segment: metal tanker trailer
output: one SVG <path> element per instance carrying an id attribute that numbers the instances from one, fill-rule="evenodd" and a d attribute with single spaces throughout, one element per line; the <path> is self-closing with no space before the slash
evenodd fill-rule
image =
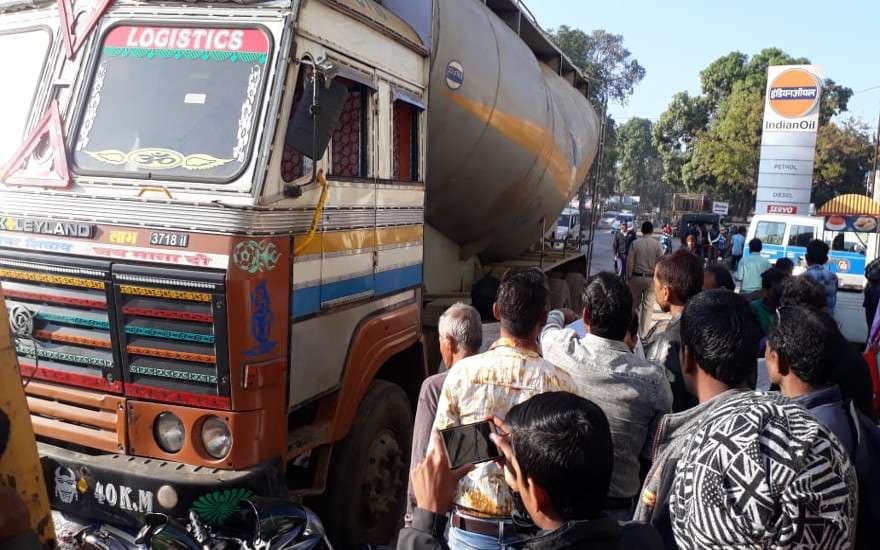
<path id="1" fill-rule="evenodd" d="M 587 174 L 597 148 L 599 120 L 586 97 L 549 65 L 541 62 L 519 35 L 483 3 L 472 0 L 446 0 L 435 3 L 435 30 L 431 71 L 428 149 L 428 176 L 427 221 L 470 253 L 480 254 L 486 260 L 505 259 L 525 251 L 537 238 L 544 219 L 548 228 L 575 194 Z"/>
<path id="2" fill-rule="evenodd" d="M 382 4 L 407 21 L 431 48 L 428 121 L 425 280 L 429 293 L 468 290 L 461 280 L 469 261 L 479 266 L 511 261 L 535 244 L 552 225 L 585 179 L 597 150 L 599 123 L 597 115 L 586 96 L 587 80 L 543 33 L 529 12 L 516 0 L 485 2 L 473 0 L 388 0 Z"/>

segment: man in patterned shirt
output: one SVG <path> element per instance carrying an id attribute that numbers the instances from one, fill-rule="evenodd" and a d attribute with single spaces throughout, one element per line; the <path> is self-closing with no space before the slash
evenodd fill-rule
<path id="1" fill-rule="evenodd" d="M 651 456 L 652 464 L 645 480 L 633 520 L 652 524 L 660 533 L 667 548 L 675 548 L 670 513 L 670 495 L 672 484 L 679 472 L 678 466 L 688 437 L 710 412 L 754 386 L 755 382 L 760 328 L 747 302 L 742 296 L 726 290 L 708 290 L 696 295 L 687 302 L 680 319 L 680 369 L 683 385 L 689 393 L 695 396 L 699 404 L 683 411 L 662 416 L 652 437 Z"/>
<path id="2" fill-rule="evenodd" d="M 481 421 L 494 416 L 503 419 L 511 408 L 535 395 L 551 391 L 566 391 L 575 394 L 575 384 L 567 373 L 544 360 L 539 353 L 538 336 L 547 316 L 548 288 L 546 277 L 539 269 L 512 269 L 502 278 L 493 311 L 501 326 L 500 337 L 487 352 L 461 360 L 447 376 L 438 405 L 434 429 L 439 430 Z M 452 550 L 467 548 L 494 549 L 517 540 L 513 521 L 514 497 L 506 483 L 502 469 L 495 461 L 481 464 L 458 483 L 447 543 Z"/>
<path id="3" fill-rule="evenodd" d="M 805 257 L 808 267 L 804 274 L 822 285 L 825 291 L 828 313 L 833 316 L 834 308 L 836 304 L 837 291 L 839 282 L 836 274 L 826 269 L 825 265 L 828 261 L 829 246 L 824 242 L 820 240 L 812 240 L 807 244 Z"/>

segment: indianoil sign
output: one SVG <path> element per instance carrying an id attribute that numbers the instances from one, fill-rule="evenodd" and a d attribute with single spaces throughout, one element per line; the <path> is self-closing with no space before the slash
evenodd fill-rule
<path id="1" fill-rule="evenodd" d="M 768 68 L 768 83 L 766 91 L 756 209 L 756 214 L 784 212 L 794 214 L 808 215 L 810 210 L 810 194 L 822 87 L 823 69 L 814 65 L 795 65 L 791 66 L 772 66 Z"/>

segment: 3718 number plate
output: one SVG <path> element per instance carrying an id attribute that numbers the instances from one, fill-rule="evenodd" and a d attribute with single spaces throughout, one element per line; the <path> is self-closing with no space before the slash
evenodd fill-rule
<path id="1" fill-rule="evenodd" d="M 152 245 L 178 247 L 184 248 L 188 247 L 189 241 L 189 235 L 185 233 L 152 232 L 150 236 L 150 244 Z"/>

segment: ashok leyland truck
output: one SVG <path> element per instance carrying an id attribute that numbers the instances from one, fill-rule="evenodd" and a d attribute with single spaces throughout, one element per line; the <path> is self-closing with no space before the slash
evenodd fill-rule
<path id="1" fill-rule="evenodd" d="M 433 370 L 431 320 L 445 304 L 468 297 L 473 282 L 513 266 L 538 265 L 550 274 L 556 300 L 583 285 L 584 254 L 545 246 L 544 236 L 586 177 L 596 151 L 598 120 L 586 97 L 587 81 L 546 37 L 519 1 L 432 0 L 246 0 L 214 3 L 138 0 L 1 0 L 0 5 L 0 63 L 5 77 L 0 112 L 0 279 L 53 508 L 73 517 L 136 526 L 149 511 L 185 518 L 189 512 L 220 526 L 241 499 L 253 495 L 289 496 L 315 502 L 336 542 L 389 542 L 402 515 L 415 399 L 423 378 Z"/>

